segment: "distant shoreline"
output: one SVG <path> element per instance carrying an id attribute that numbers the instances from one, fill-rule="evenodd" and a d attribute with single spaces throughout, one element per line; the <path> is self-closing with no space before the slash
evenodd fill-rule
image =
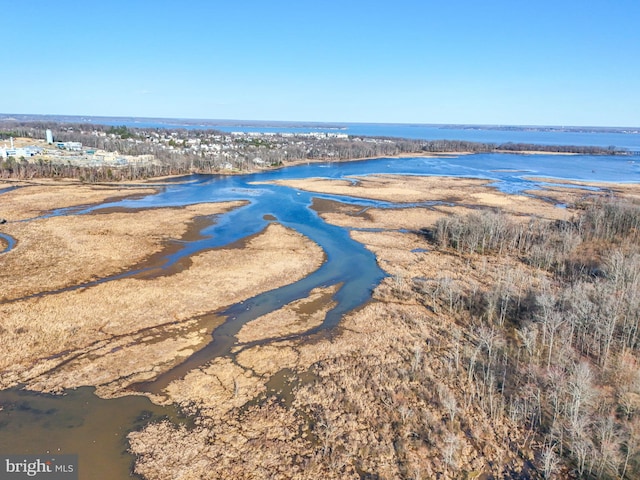
<path id="1" fill-rule="evenodd" d="M 151 123 L 164 124 L 171 128 L 180 125 L 185 126 L 222 127 L 291 128 L 307 128 L 346 129 L 350 126 L 357 125 L 383 125 L 436 128 L 440 129 L 506 131 L 594 133 L 603 133 L 640 134 L 640 126 L 601 126 L 591 125 L 587 126 L 535 125 L 468 124 L 397 122 L 359 122 L 313 121 L 263 120 L 239 119 L 216 119 L 128 116 L 63 115 L 49 114 L 34 114 L 0 113 L 0 121 L 25 121 L 29 122 L 48 121 L 64 123 L 97 123 L 104 121 L 120 123 L 135 128 L 135 123 Z"/>
<path id="2" fill-rule="evenodd" d="M 168 125 L 138 124 L 134 127 L 108 125 L 84 122 L 80 124 L 25 121 L 18 122 L 15 118 L 11 121 L 0 121 L 0 177 L 16 179 L 49 178 L 76 178 L 91 183 L 126 181 L 196 173 L 231 175 L 249 173 L 305 163 L 358 161 L 376 158 L 449 157 L 474 153 L 528 155 L 616 155 L 632 157 L 640 154 L 640 142 L 623 140 L 605 135 L 580 136 L 558 133 L 547 136 L 470 134 L 467 140 L 434 138 L 442 134 L 442 130 L 382 125 L 368 127 L 364 124 L 339 133 L 332 131 L 333 126 L 309 132 L 285 128 L 282 132 L 254 131 L 233 132 L 198 129 L 172 128 Z M 466 136 L 459 130 L 450 132 L 450 137 Z M 611 139 L 616 144 L 629 146 L 620 148 L 608 143 Z"/>

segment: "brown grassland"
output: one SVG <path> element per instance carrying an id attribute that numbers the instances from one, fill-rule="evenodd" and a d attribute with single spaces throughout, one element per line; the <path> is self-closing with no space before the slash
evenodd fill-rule
<path id="1" fill-rule="evenodd" d="M 128 278 L 70 290 L 64 288 L 123 271 L 135 266 L 146 266 L 143 260 L 171 247 L 171 240 L 193 236 L 193 224 L 239 206 L 238 202 L 227 204 L 202 204 L 189 207 L 44 218 L 23 223 L 6 223 L 2 230 L 17 239 L 16 247 L 1 257 L 0 290 L 0 343 L 3 353 L 0 359 L 1 382 L 4 387 L 28 381 L 30 388 L 50 390 L 86 385 L 99 385 L 103 394 L 114 394 L 118 390 L 107 386 L 114 381 L 120 387 L 153 376 L 163 365 L 165 369 L 206 342 L 215 322 L 200 326 L 197 319 L 222 307 L 302 277 L 317 268 L 323 260 L 322 251 L 314 244 L 276 224 L 270 225 L 262 234 L 250 239 L 244 247 L 209 251 L 190 259 L 190 265 L 174 274 L 148 278 Z M 37 205 L 30 187 L 9 192 L 3 202 L 9 212 L 29 212 L 29 216 L 45 213 L 48 206 L 82 204 L 114 196 L 115 190 L 101 189 L 99 194 L 90 191 L 86 198 L 73 186 L 60 186 L 47 193 L 47 201 Z"/>
<path id="2" fill-rule="evenodd" d="M 368 209 L 317 199 L 313 206 L 328 223 L 355 228 L 350 235 L 371 250 L 389 276 L 375 289 L 371 302 L 348 314 L 333 331 L 300 335 L 321 323 L 337 287 L 318 288 L 305 298 L 243 325 L 232 352 L 171 381 L 156 402 L 175 402 L 196 419 L 193 427 L 157 422 L 129 435 L 130 449 L 137 457 L 135 471 L 146 479 L 253 478 L 442 478 L 636 478 L 640 473 L 640 386 L 638 342 L 640 319 L 640 263 L 638 199 L 639 185 L 608 185 L 600 191 L 552 187 L 522 195 L 501 194 L 482 180 L 433 177 L 398 177 L 383 175 L 350 181 L 313 180 L 285 182 L 306 190 L 401 202 L 435 202 L 419 208 Z M 124 395 L 129 385 L 156 377 L 202 346 L 221 320 L 212 314 L 226 306 L 305 276 L 322 264 L 322 250 L 307 239 L 274 222 L 240 248 L 223 248 L 200 253 L 171 275 L 124 279 L 32 298 L 27 295 L 73 285 L 149 262 L 175 239 L 194 234 L 194 222 L 239 206 L 205 204 L 181 209 L 161 209 L 39 219 L 0 227 L 19 241 L 15 249 L 0 256 L 0 334 L 2 387 L 26 382 L 30 388 L 51 391 L 94 384 L 102 396 Z M 54 207 L 99 202 L 120 192 L 71 192 L 72 187 L 43 188 L 41 204 L 31 199 L 28 187 L 1 195 L 2 205 L 10 199 L 15 219 L 34 217 Z"/>

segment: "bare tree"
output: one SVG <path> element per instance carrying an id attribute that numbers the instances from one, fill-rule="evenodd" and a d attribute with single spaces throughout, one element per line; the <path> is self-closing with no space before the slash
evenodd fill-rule
<path id="1" fill-rule="evenodd" d="M 544 478 L 548 479 L 553 478 L 558 468 L 559 464 L 559 460 L 554 448 L 552 445 L 547 445 L 543 448 L 541 459 Z"/>

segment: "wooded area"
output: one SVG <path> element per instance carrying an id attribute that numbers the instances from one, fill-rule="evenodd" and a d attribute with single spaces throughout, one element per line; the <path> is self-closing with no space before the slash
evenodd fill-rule
<path id="1" fill-rule="evenodd" d="M 460 379 L 463 404 L 479 404 L 493 418 L 507 417 L 529 429 L 532 440 L 544 445 L 541 466 L 545 478 L 551 478 L 555 473 L 572 471 L 581 478 L 640 478 L 640 340 L 640 206 L 629 202 L 600 200 L 583 206 L 583 211 L 569 222 L 533 220 L 523 223 L 494 212 L 473 213 L 466 216 L 443 217 L 427 235 L 442 251 L 461 256 L 505 256 L 517 259 L 520 267 L 505 265 L 497 276 L 487 277 L 488 286 L 452 279 L 414 283 L 413 287 L 434 311 L 443 311 L 470 327 L 471 341 L 475 346 L 455 353 L 455 373 Z M 457 406 L 453 400 L 450 415 L 454 419 Z"/>

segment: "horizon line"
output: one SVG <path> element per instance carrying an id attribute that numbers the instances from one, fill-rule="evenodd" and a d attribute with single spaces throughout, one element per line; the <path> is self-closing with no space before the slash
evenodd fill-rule
<path id="1" fill-rule="evenodd" d="M 248 121 L 263 124 L 313 125 L 328 125 L 332 126 L 351 125 L 375 125 L 436 126 L 440 127 L 445 126 L 501 127 L 538 128 L 547 128 L 570 129 L 580 128 L 601 129 L 629 129 L 640 130 L 640 126 L 610 125 L 584 125 L 550 124 L 520 124 L 498 123 L 454 123 L 450 122 L 436 123 L 408 122 L 353 121 L 297 120 L 278 120 L 206 118 L 194 117 L 166 117 L 123 115 L 100 115 L 76 114 L 6 113 L 0 112 L 0 120 L 9 120 L 2 117 L 60 117 L 100 119 L 119 119 L 175 121 L 202 122 L 223 122 L 229 124 L 235 124 L 240 123 L 245 124 L 237 126 L 247 126 Z"/>

